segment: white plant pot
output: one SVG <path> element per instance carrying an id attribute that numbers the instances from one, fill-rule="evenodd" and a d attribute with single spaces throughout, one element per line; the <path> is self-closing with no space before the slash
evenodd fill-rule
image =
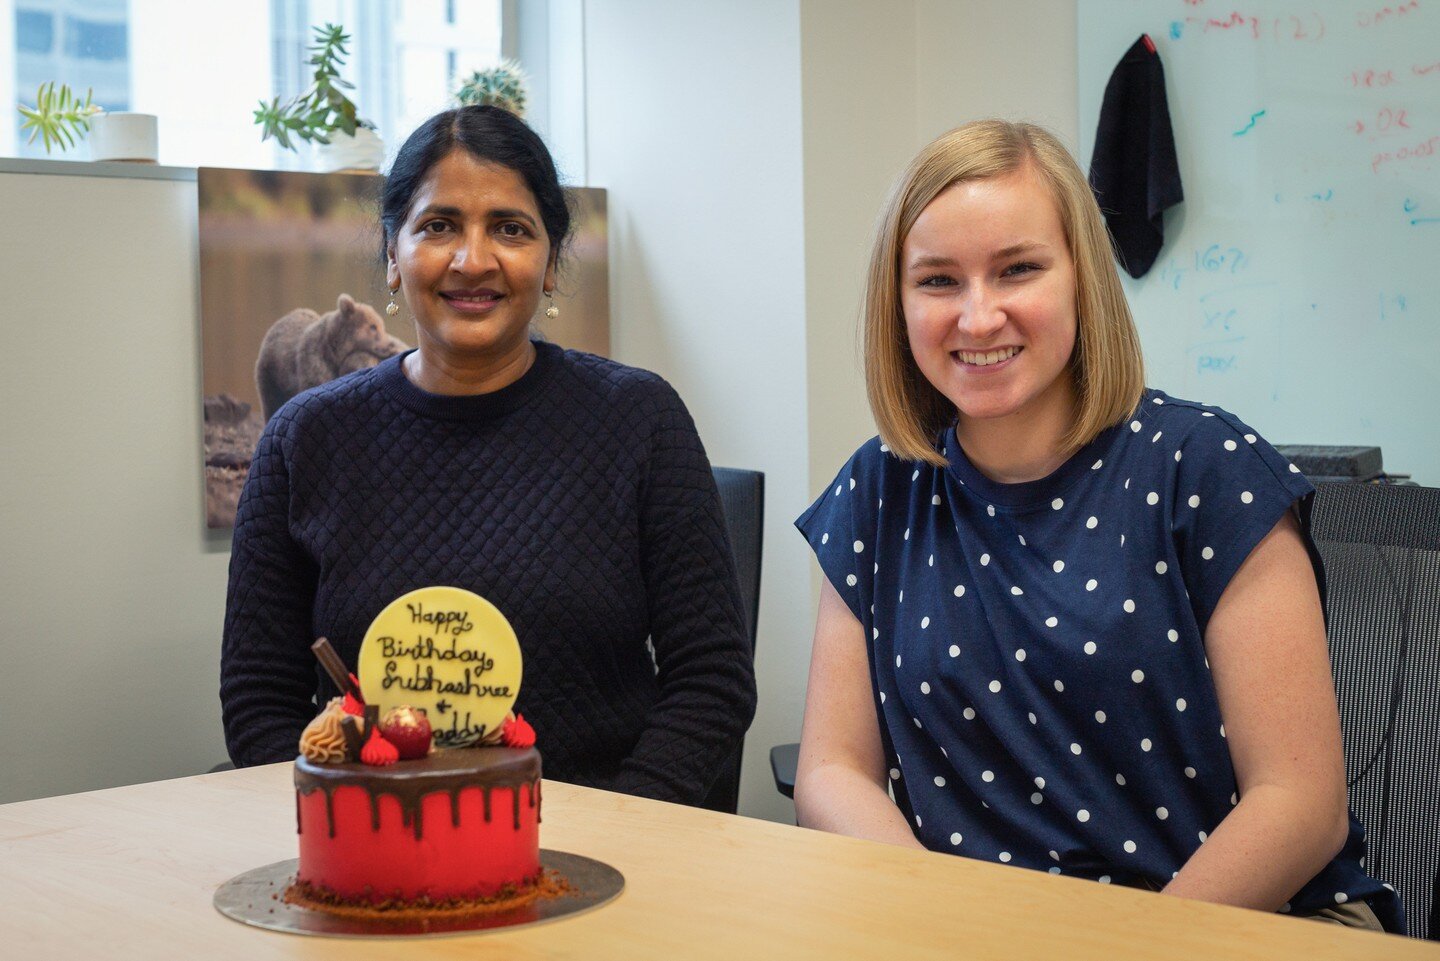
<path id="1" fill-rule="evenodd" d="M 364 127 L 358 127 L 353 137 L 338 131 L 331 135 L 330 144 L 316 144 L 316 162 L 321 172 L 362 171 L 379 171 L 385 158 L 384 143 L 375 131 Z"/>
<path id="2" fill-rule="evenodd" d="M 158 119 L 154 115 L 138 113 L 120 112 L 95 114 L 89 121 L 90 130 L 86 138 L 89 144 L 92 161 L 120 161 L 150 163 L 158 163 Z"/>

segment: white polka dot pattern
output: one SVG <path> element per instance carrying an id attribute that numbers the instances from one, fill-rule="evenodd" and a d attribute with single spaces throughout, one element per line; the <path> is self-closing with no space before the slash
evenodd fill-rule
<path id="1" fill-rule="evenodd" d="M 1258 437 L 1219 410 L 1155 395 L 1119 427 L 1042 480 L 1023 485 L 994 484 L 967 462 L 949 433 L 948 469 L 880 452 L 878 441 L 864 448 L 799 523 L 842 596 L 864 626 L 897 797 L 921 841 L 929 847 L 1033 867 L 1049 855 L 1053 872 L 1119 880 L 1171 876 L 1230 807 L 1212 784 L 1233 787 L 1230 761 L 1196 614 L 1209 614 L 1236 566 L 1293 499 L 1309 489 L 1306 481 Z M 1353 896 L 1353 886 L 1332 882 L 1322 897 Z M 1037 849 L 1035 837 L 1055 838 Z"/>

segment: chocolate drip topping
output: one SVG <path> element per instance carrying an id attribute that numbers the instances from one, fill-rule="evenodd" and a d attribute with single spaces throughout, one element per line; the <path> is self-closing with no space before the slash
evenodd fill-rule
<path id="1" fill-rule="evenodd" d="M 379 767 L 353 763 L 320 765 L 299 757 L 294 768 L 297 797 L 320 790 L 325 793 L 329 834 L 335 836 L 334 791 L 341 786 L 359 786 L 369 793 L 373 831 L 380 826 L 379 796 L 389 794 L 400 803 L 403 824 L 413 827 L 417 839 L 423 837 L 422 800 L 430 794 L 443 791 L 450 795 L 453 824 L 459 826 L 459 793 L 468 786 L 482 789 L 486 823 L 491 819 L 491 790 L 498 787 L 512 789 L 515 830 L 520 828 L 520 785 L 528 786 L 533 805 L 541 774 L 540 755 L 534 748 L 518 749 L 496 747 L 437 750 L 426 758 Z"/>

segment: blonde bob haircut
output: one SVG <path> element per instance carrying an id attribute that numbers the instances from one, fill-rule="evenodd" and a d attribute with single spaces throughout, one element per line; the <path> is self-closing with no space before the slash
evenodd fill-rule
<path id="1" fill-rule="evenodd" d="M 1039 126 L 995 120 L 981 120 L 965 124 L 939 137 L 918 154 L 900 177 L 882 211 L 868 271 L 864 304 L 865 369 L 869 402 L 882 439 L 898 457 L 944 466 L 946 461 L 935 449 L 936 434 L 956 423 L 957 409 L 920 371 L 910 349 L 900 296 L 903 245 L 919 215 L 936 196 L 954 184 L 1001 176 L 1030 166 L 1048 187 L 1055 202 L 1075 267 L 1078 332 L 1069 367 L 1078 400 L 1075 419 L 1062 442 L 1067 452 L 1079 449 L 1136 409 L 1145 384 L 1139 338 L 1115 268 L 1109 234 L 1085 176 L 1060 141 Z"/>

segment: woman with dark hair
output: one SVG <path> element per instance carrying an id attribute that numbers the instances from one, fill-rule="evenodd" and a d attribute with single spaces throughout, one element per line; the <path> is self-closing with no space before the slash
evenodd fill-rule
<path id="1" fill-rule="evenodd" d="M 674 390 L 655 374 L 532 339 L 530 321 L 554 284 L 571 217 L 551 159 L 540 138 L 515 116 L 493 107 L 467 107 L 438 114 L 416 130 L 399 151 L 385 185 L 381 212 L 387 284 L 408 306 L 416 321 L 418 349 L 303 393 L 275 413 L 261 439 L 237 512 L 222 654 L 221 694 L 228 751 L 240 766 L 294 759 L 300 731 L 334 692 L 309 651 L 315 636 L 326 636 L 352 670 L 366 629 L 381 608 L 412 589 L 437 583 L 465 587 L 491 600 L 513 623 L 526 661 L 517 707 L 538 731 L 548 777 L 667 800 L 698 804 L 753 717 L 756 691 L 737 585 L 714 479 L 692 420 Z"/>

